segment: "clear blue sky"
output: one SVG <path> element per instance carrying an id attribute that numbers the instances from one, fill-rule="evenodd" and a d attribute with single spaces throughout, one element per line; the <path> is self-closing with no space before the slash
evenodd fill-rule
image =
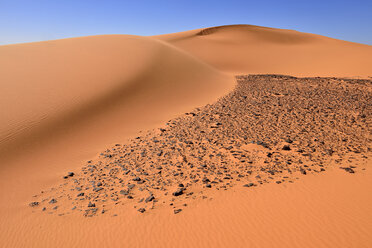
<path id="1" fill-rule="evenodd" d="M 100 34 L 122 34 L 151 35 L 176 32 L 205 27 L 232 24 L 249 24 L 279 28 L 294 29 L 300 31 L 319 34 L 331 37 L 372 45 L 372 0 L 351 1 L 341 0 L 336 1 L 318 0 L 303 1 L 257 0 L 253 1 L 233 0 L 218 1 L 214 0 L 185 1 L 179 0 L 166 1 L 158 0 L 149 1 L 133 0 L 128 1 L 110 0 L 0 0 L 0 44 L 6 44 L 46 40 Z"/>

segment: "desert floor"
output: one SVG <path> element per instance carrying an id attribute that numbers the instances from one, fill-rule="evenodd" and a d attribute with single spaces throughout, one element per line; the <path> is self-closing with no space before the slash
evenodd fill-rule
<path id="1" fill-rule="evenodd" d="M 311 34 L 247 25 L 236 25 L 194 30 L 180 33 L 148 37 L 125 35 L 105 35 L 14 45 L 0 46 L 0 163 L 0 247 L 297 247 L 368 247 L 372 245 L 371 174 L 372 47 Z"/>

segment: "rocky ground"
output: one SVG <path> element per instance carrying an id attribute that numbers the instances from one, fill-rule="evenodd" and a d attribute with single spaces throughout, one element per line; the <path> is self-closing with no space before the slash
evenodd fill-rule
<path id="1" fill-rule="evenodd" d="M 42 192 L 34 196 L 35 200 L 29 204 L 36 211 L 61 215 L 79 213 L 85 216 L 93 216 L 103 214 L 115 214 L 117 208 L 135 208 L 140 213 L 145 213 L 160 207 L 167 207 L 176 214 L 185 209 L 193 200 L 209 198 L 216 190 L 227 190 L 233 187 L 246 187 L 248 191 L 253 187 L 261 186 L 268 183 L 292 183 L 303 176 L 313 173 L 320 173 L 328 169 L 330 159 L 338 163 L 347 160 L 348 166 L 338 167 L 348 173 L 361 173 L 363 168 L 359 168 L 353 161 L 360 157 L 366 164 L 367 157 L 371 150 L 372 81 L 330 78 L 300 78 L 276 75 L 237 76 L 238 84 L 235 90 L 215 103 L 194 110 L 168 122 L 161 128 L 150 131 L 124 144 L 118 144 L 101 153 L 98 158 L 84 164 L 80 172 L 66 173 L 59 186 Z"/>

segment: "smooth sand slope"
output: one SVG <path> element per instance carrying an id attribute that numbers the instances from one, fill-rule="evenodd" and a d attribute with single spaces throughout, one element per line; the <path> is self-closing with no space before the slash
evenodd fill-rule
<path id="1" fill-rule="evenodd" d="M 297 76 L 324 76 L 347 77 L 372 77 L 371 67 L 372 59 L 372 51 L 371 46 L 338 40 L 318 35 L 294 31 L 247 25 L 233 25 L 201 29 L 171 34 L 153 36 L 183 49 L 220 70 L 234 74 L 265 74 L 270 73 Z"/>
<path id="2" fill-rule="evenodd" d="M 368 247 L 369 240 L 365 230 L 372 216 L 366 214 L 369 207 L 368 197 L 371 179 L 369 170 L 353 175 L 330 170 L 327 174 L 308 177 L 297 184 L 285 185 L 272 184 L 249 191 L 239 189 L 214 193 L 213 200 L 200 201 L 178 215 L 162 208 L 140 215 L 137 210 L 126 210 L 116 217 L 110 214 L 89 218 L 78 215 L 61 216 L 36 213 L 28 206 L 34 195 L 63 183 L 62 177 L 69 171 L 79 171 L 85 163 L 116 143 L 129 143 L 128 139 L 141 135 L 140 131 L 160 127 L 168 120 L 206 104 L 213 102 L 233 89 L 235 81 L 232 75 L 254 73 L 277 73 L 298 76 L 372 77 L 372 47 L 299 32 L 244 25 L 238 25 L 196 30 L 173 34 L 150 37 L 123 35 L 105 35 L 14 45 L 0 46 L 0 231 L 0 247 L 196 247 L 248 247 L 331 247 L 335 244 L 346 247 Z"/>
<path id="3" fill-rule="evenodd" d="M 0 47 L 0 60 L 1 90 L 0 105 L 5 107 L 1 108 L 0 133 L 0 153 L 2 158 L 22 152 L 23 147 L 30 145 L 34 148 L 60 135 L 64 138 L 78 131 L 79 140 L 84 132 L 89 140 L 97 144 L 101 138 L 104 142 L 113 142 L 134 127 L 137 131 L 156 122 L 161 122 L 178 113 L 213 100 L 231 88 L 233 80 L 183 52 L 159 41 L 143 37 L 116 35 L 118 36 L 97 36 Z"/>

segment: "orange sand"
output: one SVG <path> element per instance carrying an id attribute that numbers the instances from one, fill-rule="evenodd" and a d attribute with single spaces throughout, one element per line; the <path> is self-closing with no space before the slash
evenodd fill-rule
<path id="1" fill-rule="evenodd" d="M 372 77 L 371 67 L 372 59 L 371 46 L 334 39 L 323 36 L 301 32 L 248 25 L 233 25 L 200 29 L 178 33 L 155 36 L 153 37 L 163 40 L 186 51 L 222 71 L 234 74 L 281 74 L 302 77 L 310 76 L 337 77 Z"/>
<path id="2" fill-rule="evenodd" d="M 213 101 L 230 91 L 234 85 L 233 74 L 276 73 L 303 76 L 372 77 L 372 47 L 299 32 L 251 26 L 230 26 L 151 37 L 120 35 L 95 36 L 25 44 L 0 46 L 0 196 L 0 247 L 196 247 L 369 247 L 372 243 L 371 234 L 372 226 L 371 203 L 372 175 L 369 170 L 354 175 L 333 171 L 317 176 L 309 176 L 292 185 L 271 185 L 250 191 L 242 189 L 215 194 L 214 200 L 201 202 L 178 216 L 160 209 L 148 215 L 140 215 L 134 210 L 117 217 L 105 216 L 94 218 L 63 216 L 33 215 L 27 205 L 32 199 L 32 195 L 52 186 L 68 171 L 74 171 L 109 145 L 124 142 L 127 138 L 136 136 L 139 131 L 157 127 L 173 117 Z"/>

